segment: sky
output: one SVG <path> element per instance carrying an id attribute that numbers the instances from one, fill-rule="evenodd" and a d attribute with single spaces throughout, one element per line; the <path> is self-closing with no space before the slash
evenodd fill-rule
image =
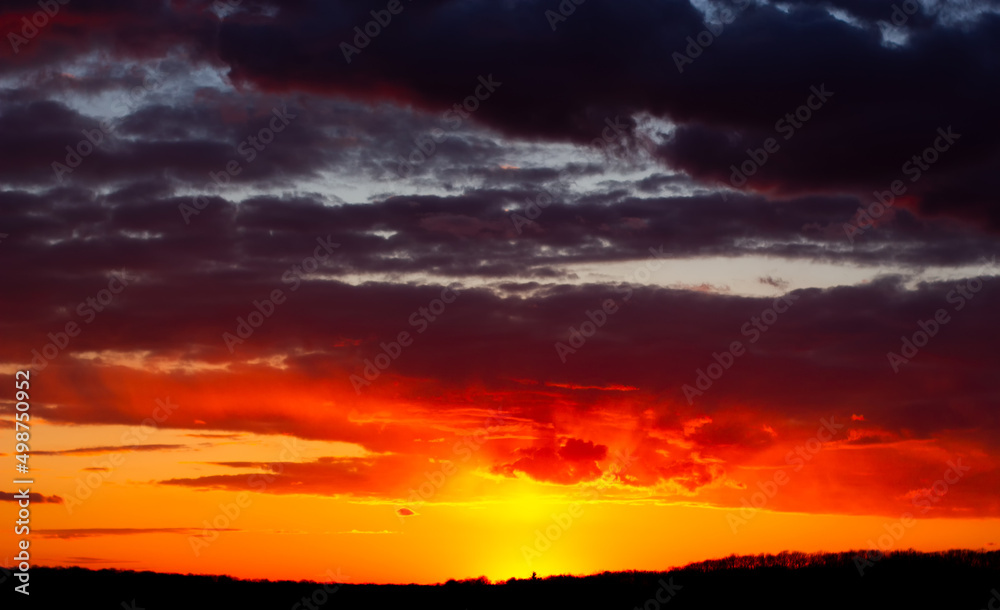
<path id="1" fill-rule="evenodd" d="M 0 375 L 30 371 L 31 546 L 35 564 L 351 582 L 402 583 L 666 568 L 736 552 L 991 549 L 1000 541 L 1000 354 L 998 236 L 1000 3 L 842 0 L 597 2 L 437 0 L 423 2 L 7 0 L 0 9 L 0 330 Z M 0 513 L 16 520 L 15 389 L 0 396 L 3 432 Z M 4 526 L 0 556 L 8 564 L 20 537 Z"/>

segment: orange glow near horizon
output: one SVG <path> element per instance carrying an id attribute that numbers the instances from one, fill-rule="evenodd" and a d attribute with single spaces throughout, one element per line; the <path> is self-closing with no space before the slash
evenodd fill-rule
<path id="1" fill-rule="evenodd" d="M 241 578 L 322 580 L 327 569 L 349 582 L 432 583 L 484 575 L 493 580 L 620 570 L 659 570 L 732 554 L 835 551 L 870 548 L 907 511 L 917 519 L 889 548 L 932 551 L 953 548 L 990 548 L 1000 536 L 1000 520 L 989 518 L 989 508 L 962 479 L 925 510 L 912 501 L 933 482 L 926 478 L 963 453 L 986 465 L 987 455 L 942 436 L 933 442 L 916 439 L 866 445 L 855 442 L 881 434 L 876 424 L 848 411 L 833 417 L 833 433 L 822 434 L 823 422 L 780 421 L 743 406 L 727 415 L 777 441 L 749 450 L 703 439 L 721 417 L 691 414 L 669 429 L 650 425 L 654 410 L 632 408 L 643 400 L 636 388 L 610 388 L 607 399 L 581 418 L 555 407 L 550 418 L 560 434 L 526 419 L 514 405 L 535 400 L 535 390 L 504 395 L 499 409 L 496 395 L 468 393 L 473 403 L 432 411 L 419 399 L 396 401 L 376 397 L 363 404 L 345 399 L 342 407 L 323 386 L 285 393 L 288 373 L 238 375 L 239 382 L 139 383 L 153 373 L 117 367 L 118 386 L 108 407 L 127 413 L 135 425 L 66 423 L 38 417 L 34 424 L 47 449 L 32 456 L 37 492 L 62 498 L 62 503 L 35 504 L 32 526 L 36 564 L 228 575 Z M 302 430 L 301 436 L 247 430 L 239 418 L 253 414 L 254 422 L 282 422 L 282 428 Z M 161 424 L 140 426 L 159 394 L 175 407 Z M 323 422 L 338 421 L 355 428 L 354 441 L 324 439 Z M 71 406 L 78 399 L 63 384 L 44 391 L 55 402 Z M 866 494 L 868 511 L 860 515 L 851 494 Z M 16 538 L 5 531 L 0 542 L 12 549 Z M 542 389 L 568 393 L 594 390 L 563 387 Z M 897 464 L 891 473 L 878 468 L 887 462 Z M 207 369 L 202 376 L 232 376 Z M 301 404 L 323 405 L 304 412 Z"/>

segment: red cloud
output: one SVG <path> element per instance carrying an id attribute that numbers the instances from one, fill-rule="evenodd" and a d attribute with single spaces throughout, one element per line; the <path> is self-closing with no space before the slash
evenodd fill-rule
<path id="1" fill-rule="evenodd" d="M 495 465 L 492 470 L 510 477 L 515 477 L 517 472 L 521 472 L 536 480 L 567 484 L 595 479 L 601 475 L 601 471 L 596 462 L 607 456 L 607 446 L 594 444 L 593 442 L 571 438 L 561 447 L 519 448 L 514 452 L 522 457 L 510 463 Z"/>

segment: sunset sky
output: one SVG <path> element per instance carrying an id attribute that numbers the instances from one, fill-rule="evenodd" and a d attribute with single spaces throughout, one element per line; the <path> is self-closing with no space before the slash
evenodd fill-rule
<path id="1" fill-rule="evenodd" d="M 31 368 L 32 547 L 34 564 L 217 574 L 251 578 L 433 583 L 485 575 L 491 579 L 668 567 L 736 553 L 868 549 L 881 538 L 897 549 L 995 548 L 1000 539 L 1000 241 L 1000 94 L 1000 4 L 850 0 L 773 2 L 504 0 L 355 1 L 54 0 L 6 0 L 0 7 L 0 372 L 11 382 L 3 396 L 0 563 L 15 554 L 14 372 Z"/>

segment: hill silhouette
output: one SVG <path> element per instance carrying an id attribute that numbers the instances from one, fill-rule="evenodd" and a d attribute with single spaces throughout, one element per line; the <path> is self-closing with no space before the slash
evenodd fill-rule
<path id="1" fill-rule="evenodd" d="M 492 583 L 484 577 L 435 585 L 324 584 L 306 581 L 241 580 L 225 577 L 75 568 L 32 568 L 30 607 L 66 607 L 158 609 L 243 608 L 284 610 L 425 608 L 439 610 L 590 608 L 614 610 L 696 609 L 703 610 L 754 607 L 773 609 L 896 609 L 975 610 L 1000 608 L 1000 552 L 954 551 L 931 553 L 900 551 L 881 556 L 874 552 L 848 552 L 832 554 L 783 553 L 776 555 L 734 556 L 692 564 L 664 572 L 608 572 L 587 576 L 557 576 Z M 3 608 L 28 607 L 24 596 L 13 593 L 10 577 L 3 585 Z"/>

